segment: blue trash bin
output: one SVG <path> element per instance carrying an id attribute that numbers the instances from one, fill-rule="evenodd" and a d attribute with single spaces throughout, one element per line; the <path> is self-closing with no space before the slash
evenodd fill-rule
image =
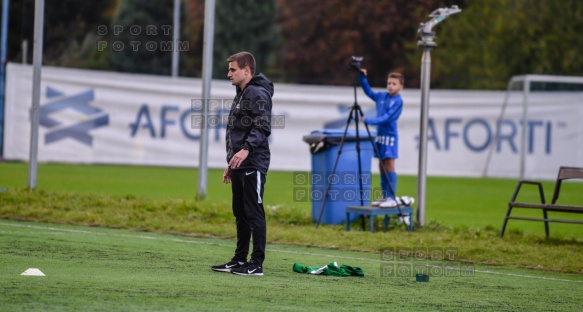
<path id="1" fill-rule="evenodd" d="M 371 161 L 373 153 L 373 147 L 369 139 L 366 129 L 359 129 L 358 139 L 355 130 L 348 130 L 340 156 L 338 153 L 344 130 L 340 129 L 313 130 L 310 135 L 304 136 L 303 140 L 310 145 L 312 168 L 310 176 L 310 196 L 312 204 L 312 220 L 318 223 L 327 187 L 330 182 L 330 187 L 320 222 L 324 224 L 341 224 L 346 221 L 345 207 L 352 206 L 368 205 L 371 197 Z M 360 152 L 361 170 L 359 175 L 358 156 L 356 147 L 357 139 L 360 146 Z M 338 157 L 338 164 L 333 175 L 334 164 Z M 360 177 L 362 181 L 362 194 L 360 190 Z M 373 140 L 377 133 L 371 132 Z M 351 221 L 358 217 L 355 213 Z"/>

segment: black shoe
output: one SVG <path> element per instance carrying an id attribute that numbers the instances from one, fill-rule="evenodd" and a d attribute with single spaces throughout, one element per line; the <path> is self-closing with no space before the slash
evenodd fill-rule
<path id="1" fill-rule="evenodd" d="M 241 263 L 237 261 L 233 260 L 232 260 L 227 263 L 220 265 L 213 266 L 210 268 L 214 271 L 221 272 L 231 272 L 232 269 L 236 268 L 240 268 L 246 265 L 247 263 L 245 262 Z"/>
<path id="2" fill-rule="evenodd" d="M 231 273 L 239 275 L 251 276 L 252 275 L 259 276 L 263 276 L 263 271 L 262 266 L 257 265 L 256 263 L 250 262 L 243 266 L 236 268 L 231 269 Z"/>

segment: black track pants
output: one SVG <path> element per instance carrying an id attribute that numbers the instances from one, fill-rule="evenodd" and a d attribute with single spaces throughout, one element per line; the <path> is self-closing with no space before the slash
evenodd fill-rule
<path id="1" fill-rule="evenodd" d="M 250 242 L 251 236 L 253 239 L 253 251 L 250 259 L 261 266 L 265 258 L 266 236 L 266 225 L 263 201 L 264 186 L 266 181 L 265 175 L 254 169 L 239 169 L 237 170 L 231 170 L 232 198 L 232 205 L 233 213 L 236 219 L 237 235 L 237 246 L 233 260 L 240 261 L 246 261 L 249 251 Z"/>

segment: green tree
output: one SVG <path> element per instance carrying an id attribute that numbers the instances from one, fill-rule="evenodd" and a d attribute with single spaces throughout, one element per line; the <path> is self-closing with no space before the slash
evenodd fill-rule
<path id="1" fill-rule="evenodd" d="M 432 50 L 432 87 L 441 88 L 492 89 L 503 89 L 512 75 L 527 74 L 578 75 L 583 74 L 583 59 L 579 56 L 583 48 L 583 37 L 579 32 L 583 27 L 583 0 L 540 0 L 536 1 L 522 0 L 475 0 L 469 2 L 460 14 L 455 15 L 436 27 L 438 47 Z M 409 58 L 411 64 L 420 64 L 415 62 L 421 55 L 418 54 Z M 416 48 L 410 45 L 409 50 Z"/>
<path id="2" fill-rule="evenodd" d="M 43 51 L 43 64 L 57 66 L 82 67 L 87 59 L 87 53 L 81 53 L 84 45 L 89 50 L 95 48 L 95 41 L 86 40 L 88 36 L 95 35 L 97 25 L 109 21 L 111 13 L 119 0 L 88 1 L 68 0 L 45 0 Z M 28 62 L 31 62 L 33 46 L 35 0 L 24 0 L 22 1 L 11 1 L 10 5 L 9 24 L 8 60 L 17 62 L 21 61 L 22 55 L 21 44 L 23 40 L 28 40 Z"/>
<path id="3" fill-rule="evenodd" d="M 251 52 L 255 56 L 257 64 L 257 73 L 266 71 L 268 63 L 272 58 L 277 41 L 277 33 L 275 23 L 275 1 L 271 0 L 267 1 L 263 0 L 218 0 L 216 10 L 214 47 L 213 58 L 213 78 L 226 78 L 227 70 L 227 66 L 226 59 L 233 54 L 242 51 L 246 51 Z"/>
<path id="4" fill-rule="evenodd" d="M 156 1 L 136 0 L 123 0 L 117 13 L 102 40 L 107 42 L 107 46 L 102 51 L 108 54 L 109 62 L 116 71 L 168 75 L 171 71 L 172 50 L 178 47 L 173 42 L 172 30 L 173 20 L 173 0 Z M 122 30 L 116 34 L 116 29 Z"/>
<path id="5" fill-rule="evenodd" d="M 374 85 L 381 86 L 386 84 L 386 75 L 389 70 L 404 72 L 407 87 L 414 86 L 418 81 L 419 73 L 412 71 L 404 52 L 407 42 L 415 41 L 417 28 L 428 12 L 450 3 L 450 1 L 412 0 L 352 1 L 348 0 L 326 1 L 301 0 L 291 1 L 279 0 L 278 22 L 282 27 L 284 59 L 283 65 L 288 74 L 288 80 L 302 83 L 325 84 L 352 84 L 354 79 L 348 69 L 349 58 L 353 55 L 364 56 L 363 67 L 369 69 L 369 81 Z"/>

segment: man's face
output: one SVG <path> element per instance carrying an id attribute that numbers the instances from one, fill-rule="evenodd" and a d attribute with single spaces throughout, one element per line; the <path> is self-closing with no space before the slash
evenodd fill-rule
<path id="1" fill-rule="evenodd" d="M 245 85 L 250 79 L 251 78 L 249 66 L 242 69 L 240 68 L 239 67 L 236 61 L 231 61 L 233 62 L 229 62 L 229 66 L 228 75 L 227 75 L 233 85 L 243 88 Z"/>
<path id="2" fill-rule="evenodd" d="M 400 82 L 399 79 L 395 78 L 388 78 L 387 83 L 387 89 L 390 95 L 396 95 L 397 93 L 401 91 L 402 87 L 403 87 Z"/>

